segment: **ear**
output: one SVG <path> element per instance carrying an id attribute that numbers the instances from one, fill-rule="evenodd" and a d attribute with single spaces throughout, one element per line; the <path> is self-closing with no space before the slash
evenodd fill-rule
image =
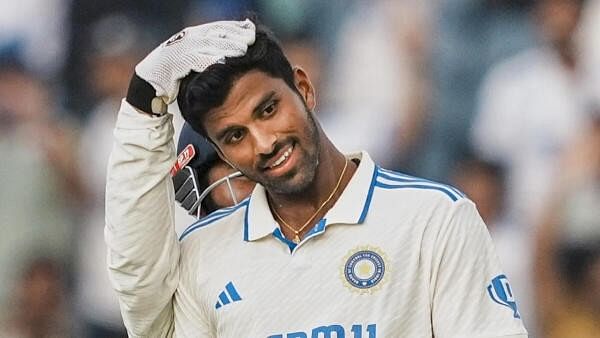
<path id="1" fill-rule="evenodd" d="M 316 100 L 314 88 L 306 72 L 300 67 L 297 66 L 293 68 L 295 86 L 303 99 L 306 105 L 310 111 L 314 111 L 316 104 Z"/>

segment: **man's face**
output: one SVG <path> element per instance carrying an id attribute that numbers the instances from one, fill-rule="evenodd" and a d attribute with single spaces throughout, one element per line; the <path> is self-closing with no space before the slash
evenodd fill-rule
<path id="1" fill-rule="evenodd" d="M 232 206 L 249 196 L 256 183 L 243 176 L 230 179 L 231 186 L 234 194 L 237 201 L 234 201 L 228 187 L 227 182 L 218 185 L 210 192 L 210 196 L 213 202 L 218 208 L 222 208 Z M 208 185 L 209 185 L 224 177 L 237 171 L 225 162 L 221 161 L 217 161 L 215 165 L 208 171 Z"/>
<path id="2" fill-rule="evenodd" d="M 223 105 L 211 111 L 204 120 L 204 126 L 207 133 L 227 160 L 250 179 L 260 183 L 270 191 L 278 193 L 293 193 L 305 190 L 313 180 L 318 163 L 319 149 L 318 128 L 309 110 L 314 108 L 314 93 L 309 80 L 303 71 L 297 70 L 294 75 L 299 94 L 294 91 L 281 79 L 274 78 L 260 71 L 248 72 L 235 82 Z"/>

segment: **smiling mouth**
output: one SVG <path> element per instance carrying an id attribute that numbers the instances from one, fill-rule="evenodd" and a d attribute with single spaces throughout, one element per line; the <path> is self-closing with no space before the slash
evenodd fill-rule
<path id="1" fill-rule="evenodd" d="M 269 170 L 275 169 L 283 165 L 288 160 L 294 149 L 294 144 L 291 144 L 285 151 L 270 165 L 265 168 Z"/>

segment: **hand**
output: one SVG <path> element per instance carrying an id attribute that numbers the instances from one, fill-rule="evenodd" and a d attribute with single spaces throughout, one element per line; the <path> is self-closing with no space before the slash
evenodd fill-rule
<path id="1" fill-rule="evenodd" d="M 223 63 L 226 57 L 237 57 L 245 54 L 249 45 L 253 44 L 255 40 L 255 25 L 249 20 L 243 21 L 219 21 L 186 28 L 157 47 L 137 65 L 128 90 L 127 101 L 135 107 L 147 113 L 162 114 L 166 112 L 166 107 L 176 99 L 180 80 L 186 76 L 192 71 L 201 72 L 211 65 L 217 63 Z"/>

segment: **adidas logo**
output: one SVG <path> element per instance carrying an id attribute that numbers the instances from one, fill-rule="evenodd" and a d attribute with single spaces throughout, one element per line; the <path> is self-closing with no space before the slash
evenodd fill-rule
<path id="1" fill-rule="evenodd" d="M 216 302 L 215 307 L 217 309 L 232 302 L 241 301 L 242 299 L 231 281 L 226 285 L 224 292 L 223 290 L 219 295 L 219 300 Z"/>

